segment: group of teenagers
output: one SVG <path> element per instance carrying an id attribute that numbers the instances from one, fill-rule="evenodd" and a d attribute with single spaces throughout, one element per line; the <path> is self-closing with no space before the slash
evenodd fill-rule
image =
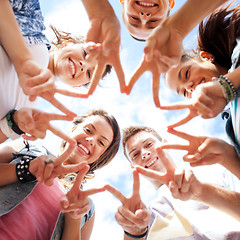
<path id="1" fill-rule="evenodd" d="M 76 36 L 50 26 L 56 38 L 50 43 L 44 34 L 45 27 L 39 0 L 3 0 L 0 4 L 0 77 L 2 85 L 0 99 L 0 239 L 81 239 L 85 240 L 90 239 L 94 224 L 95 208 L 90 196 L 107 190 L 122 202 L 115 215 L 116 220 L 123 230 L 123 240 L 136 239 L 184 239 L 219 240 L 240 238 L 240 118 L 239 112 L 240 38 L 240 6 L 234 2 L 211 0 L 187 0 L 179 10 L 171 15 L 171 10 L 175 4 L 174 0 L 147 0 L 143 1 L 121 0 L 122 21 L 135 41 L 146 41 L 144 55 L 138 68 L 126 85 L 120 58 L 120 25 L 112 7 L 108 0 L 82 0 L 91 24 L 86 37 Z M 77 116 L 55 97 L 56 93 L 72 97 L 87 97 L 93 93 L 100 80 L 111 72 L 112 66 L 116 72 L 119 82 L 121 92 L 129 95 L 137 79 L 146 71 L 152 71 L 152 85 L 154 102 L 159 111 L 189 109 L 188 115 L 174 124 L 168 126 L 168 132 L 188 141 L 187 145 L 171 144 L 162 139 L 161 135 L 149 126 L 130 126 L 121 130 L 116 118 L 102 109 L 94 109 Z M 98 188 L 84 189 L 84 183 L 94 177 L 95 171 L 107 165 L 117 155 L 121 142 L 123 151 L 133 170 L 133 189 L 131 197 L 127 198 L 115 187 L 108 184 Z M 231 140 L 227 143 L 221 139 L 201 136 L 194 136 L 174 129 L 197 116 L 207 119 L 216 117 L 220 113 L 226 121 L 226 132 Z M 160 75 L 163 74 L 167 86 L 175 92 L 189 100 L 167 106 L 161 106 L 159 98 Z M 63 140 L 57 156 L 53 155 L 48 149 L 31 141 L 45 137 L 48 129 Z M 139 173 L 148 178 L 156 189 L 157 197 L 147 206 L 141 201 Z M 192 50 L 183 50 L 182 41 L 197 24 L 199 24 L 197 49 Z M 168 149 L 177 149 L 187 151 L 183 158 L 184 162 L 189 162 L 191 168 L 179 169 L 171 158 Z M 37 100 L 38 96 L 45 99 L 64 114 L 48 113 L 38 109 Z M 69 135 L 54 127 L 52 120 L 73 121 L 72 131 Z M 207 165 L 222 165 L 219 171 L 205 172 Z M 195 170 L 197 165 L 205 173 L 200 176 Z M 87 93 L 83 93 L 75 89 L 86 86 Z M 24 140 L 21 144 L 15 142 L 21 135 Z"/>

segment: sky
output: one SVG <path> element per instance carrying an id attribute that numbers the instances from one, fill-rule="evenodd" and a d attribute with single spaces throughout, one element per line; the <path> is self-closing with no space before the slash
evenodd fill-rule
<path id="1" fill-rule="evenodd" d="M 157 130 L 163 138 L 166 138 L 170 142 L 181 142 L 180 139 L 166 132 L 167 125 L 174 122 L 183 115 L 186 111 L 165 111 L 157 109 L 153 102 L 151 87 L 151 73 L 147 72 L 138 80 L 129 96 L 120 93 L 118 81 L 115 73 L 113 70 L 111 74 L 101 81 L 101 87 L 98 87 L 92 96 L 87 99 L 80 99 L 62 96 L 57 96 L 66 106 L 77 114 L 82 114 L 91 109 L 96 108 L 102 108 L 111 114 L 115 116 L 121 128 L 127 127 L 131 125 L 138 125 L 149 126 Z M 79 0 L 40 0 L 41 6 L 45 20 L 46 26 L 50 24 L 62 30 L 73 33 L 76 35 L 86 35 L 89 25 L 88 18 L 84 8 Z M 94 227 L 91 240 L 97 240 L 101 239 L 110 240 L 119 240 L 123 238 L 123 232 L 121 227 L 117 223 L 114 216 L 121 203 L 108 192 L 105 192 L 92 196 L 96 209 L 96 215 Z M 119 189 L 126 196 L 130 196 L 132 192 L 132 178 L 131 169 L 128 162 L 122 153 L 121 145 L 119 152 L 110 164 L 102 169 L 96 171 L 95 178 L 87 182 L 85 188 L 98 187 L 108 183 Z M 109 0 L 121 24 L 121 60 L 127 82 L 140 61 L 143 54 L 144 43 L 135 40 L 131 38 L 122 23 L 121 16 L 121 3 L 117 0 Z M 203 120 L 199 117 L 194 119 L 179 129 L 191 134 L 196 135 L 218 137 L 228 141 L 227 137 L 224 131 L 225 122 L 219 116 L 214 119 Z M 160 96 L 160 100 L 163 105 L 183 100 L 165 86 L 164 82 L 161 78 Z M 155 191 L 150 183 L 141 176 L 141 195 L 143 202 L 147 205 L 154 196 Z M 57 155 L 61 140 L 57 137 L 49 132 L 44 140 L 37 140 Z M 193 49 L 196 45 L 196 28 L 184 41 L 184 47 Z M 187 165 L 181 160 L 185 152 L 181 151 L 172 150 L 171 153 L 175 162 L 182 167 Z M 71 122 L 56 121 L 51 124 L 70 134 Z M 39 108 L 43 109 L 48 112 L 58 112 L 47 101 L 39 100 Z M 185 1 L 177 1 L 174 9 L 171 13 L 178 9 Z M 48 27 L 46 33 L 51 41 L 52 35 Z"/>

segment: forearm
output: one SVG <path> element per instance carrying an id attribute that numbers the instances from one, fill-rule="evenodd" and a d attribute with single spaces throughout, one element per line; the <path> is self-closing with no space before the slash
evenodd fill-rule
<path id="1" fill-rule="evenodd" d="M 115 15 L 114 11 L 108 0 L 82 0 L 82 2 L 88 15 L 90 22 L 91 20 L 91 19 L 102 16 L 102 17 L 106 17 L 110 16 Z"/>
<path id="2" fill-rule="evenodd" d="M 18 25 L 14 14 L 11 6 L 9 0 L 2 0 L 0 4 L 0 42 L 6 51 L 14 66 L 16 70 L 16 72 L 23 62 L 27 60 L 32 58 L 32 56 L 25 43 Z"/>
<path id="3" fill-rule="evenodd" d="M 185 38 L 189 32 L 209 14 L 218 7 L 222 5 L 224 3 L 228 1 L 226 0 L 211 0 L 213 1 L 205 0 L 188 0 L 177 12 L 172 15 L 169 16 L 167 20 L 167 24 L 174 27 L 181 34 L 182 38 Z"/>
<path id="4" fill-rule="evenodd" d="M 61 240 L 70 240 L 68 239 L 76 240 L 80 240 L 81 238 L 81 228 L 80 230 L 81 222 L 81 218 L 77 219 L 72 219 L 72 217 L 67 213 L 65 213 L 65 217 L 64 228 Z"/>
<path id="5" fill-rule="evenodd" d="M 205 183 L 203 183 L 202 186 L 202 191 L 200 195 L 193 200 L 195 200 L 203 202 L 208 205 L 218 209 L 230 215 L 240 221 L 240 207 L 239 209 L 240 203 L 240 193 L 235 192 L 225 188 Z"/>
<path id="6" fill-rule="evenodd" d="M 5 142 L 8 138 L 1 130 L 0 128 L 0 143 L 1 143 Z"/>
<path id="7" fill-rule="evenodd" d="M 4 186 L 18 181 L 18 179 L 16 173 L 16 164 L 2 163 L 4 164 L 0 164 L 0 186 Z"/>

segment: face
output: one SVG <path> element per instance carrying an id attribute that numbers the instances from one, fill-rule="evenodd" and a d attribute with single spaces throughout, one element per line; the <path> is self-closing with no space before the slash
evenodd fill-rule
<path id="1" fill-rule="evenodd" d="M 92 58 L 94 59 L 88 60 L 86 59 L 87 53 L 86 49 L 88 44 L 77 44 L 69 43 L 68 45 L 57 51 L 57 54 L 55 54 L 54 59 L 54 74 L 61 77 L 60 79 L 66 83 L 74 87 L 78 87 L 85 84 L 89 83 L 91 80 L 94 69 L 97 63 L 96 59 Z"/>
<path id="2" fill-rule="evenodd" d="M 155 148 L 161 144 L 161 142 L 152 134 L 148 132 L 142 131 L 141 131 L 129 138 L 126 143 L 126 147 L 127 153 L 129 157 L 133 163 L 141 166 L 147 168 L 158 171 L 162 171 L 165 169 L 164 168 L 156 152 L 155 153 Z"/>
<path id="3" fill-rule="evenodd" d="M 138 39 L 146 40 L 154 28 L 158 26 L 162 21 L 166 19 L 169 9 L 169 0 L 146 0 L 142 1 L 130 0 L 125 0 L 123 4 L 122 15 L 124 24 L 132 36 Z"/>
<path id="4" fill-rule="evenodd" d="M 194 89 L 200 84 L 212 81 L 212 77 L 216 77 L 223 73 L 217 68 L 215 64 L 212 63 L 208 60 L 197 60 L 191 59 L 180 63 L 177 67 L 172 68 L 167 72 L 166 77 L 166 81 L 168 85 L 172 90 L 176 92 L 181 96 L 191 98 L 191 94 Z"/>
<path id="5" fill-rule="evenodd" d="M 107 122 L 105 118 L 101 116 L 97 116 L 93 115 L 95 116 L 90 116 L 85 119 L 82 123 L 78 124 L 74 131 L 72 133 L 71 137 L 77 141 L 77 145 L 71 155 L 70 160 L 73 163 L 77 163 L 82 161 L 86 161 L 90 164 L 96 161 L 107 149 L 111 143 L 113 139 L 113 131 L 111 125 Z"/>

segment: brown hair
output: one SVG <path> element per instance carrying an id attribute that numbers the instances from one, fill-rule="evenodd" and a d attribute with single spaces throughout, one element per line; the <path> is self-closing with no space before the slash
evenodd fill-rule
<path id="1" fill-rule="evenodd" d="M 158 140 L 162 142 L 163 140 L 161 136 L 152 128 L 143 126 L 130 126 L 130 127 L 123 129 L 123 135 L 122 140 L 123 152 L 127 159 L 130 160 L 126 151 L 126 143 L 131 137 L 140 132 L 144 131 L 150 133 L 155 136 Z"/>
<path id="2" fill-rule="evenodd" d="M 76 126 L 81 123 L 87 118 L 91 116 L 101 116 L 105 118 L 106 120 L 110 125 L 113 131 L 113 139 L 111 143 L 104 153 L 94 162 L 90 164 L 89 163 L 90 168 L 86 174 L 86 178 L 92 178 L 94 175 L 94 171 L 107 165 L 114 157 L 117 153 L 119 148 L 120 142 L 120 129 L 118 124 L 114 116 L 110 115 L 105 111 L 101 109 L 96 109 L 98 110 L 92 110 L 83 115 L 76 117 L 73 122 L 74 126 Z M 61 146 L 61 150 L 63 151 L 66 145 L 66 142 L 64 141 Z"/>
<path id="3" fill-rule="evenodd" d="M 55 28 L 54 26 L 50 25 L 50 27 L 55 35 L 55 40 L 53 40 L 52 39 L 51 44 L 55 46 L 55 49 L 60 49 L 64 47 L 66 43 L 82 44 L 86 42 L 84 37 L 82 36 L 79 37 L 75 36 L 70 33 L 63 31 L 61 31 Z M 104 72 L 102 76 L 103 79 L 105 76 L 111 72 L 112 66 L 107 64 Z M 84 84 L 84 86 L 88 86 L 90 84 L 88 83 L 86 84 Z"/>
<path id="4" fill-rule="evenodd" d="M 228 69 L 232 66 L 231 60 L 231 56 L 234 48 L 236 44 L 236 38 L 240 36 L 240 4 L 230 10 L 229 7 L 233 4 L 228 4 L 228 5 L 217 9 L 207 18 L 199 24 L 198 41 L 198 51 L 207 51 L 215 56 L 215 63 L 227 69 Z"/>

